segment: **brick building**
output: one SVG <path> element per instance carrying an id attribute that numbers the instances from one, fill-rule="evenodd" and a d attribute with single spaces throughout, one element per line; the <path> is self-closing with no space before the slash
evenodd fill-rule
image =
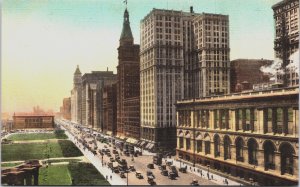
<path id="1" fill-rule="evenodd" d="M 124 13 L 123 27 L 120 39 L 120 45 L 118 49 L 118 58 L 119 60 L 117 68 L 117 75 L 118 79 L 117 86 L 117 138 L 124 139 L 125 137 L 139 139 L 140 137 L 140 75 L 139 56 L 139 52 L 140 46 L 134 43 L 134 38 L 133 38 L 130 26 L 128 9 L 126 9 Z"/>
<path id="2" fill-rule="evenodd" d="M 53 129 L 54 127 L 54 115 L 50 114 L 37 114 L 19 113 L 13 115 L 13 121 L 12 130 L 21 129 Z"/>
<path id="3" fill-rule="evenodd" d="M 115 83 L 113 84 L 107 85 L 103 87 L 103 91 L 102 95 L 103 101 L 103 126 L 101 127 L 101 131 L 106 134 L 115 136 L 117 131 L 117 84 Z"/>
<path id="4" fill-rule="evenodd" d="M 62 113 L 62 117 L 67 120 L 71 120 L 71 97 L 67 97 L 69 98 L 64 98 L 63 100 Z"/>
<path id="5" fill-rule="evenodd" d="M 268 74 L 263 73 L 260 69 L 261 67 L 271 65 L 272 61 L 271 60 L 261 59 L 235 59 L 237 60 L 232 60 L 230 65 L 231 69 L 230 74 L 230 92 L 239 92 L 245 90 L 251 90 L 253 85 L 254 84 L 265 83 L 269 82 L 270 78 Z"/>

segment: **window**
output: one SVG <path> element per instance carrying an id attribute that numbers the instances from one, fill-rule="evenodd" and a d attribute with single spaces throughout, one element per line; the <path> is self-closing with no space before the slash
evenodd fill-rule
<path id="1" fill-rule="evenodd" d="M 268 141 L 264 142 L 263 146 L 264 152 L 264 162 L 265 170 L 269 170 L 270 169 L 275 170 L 275 146 L 271 141 L 267 140 Z"/>
<path id="2" fill-rule="evenodd" d="M 288 143 L 285 142 L 281 144 L 279 150 L 280 148 L 281 165 L 281 174 L 288 174 L 293 175 L 294 170 L 292 169 L 294 168 L 293 165 L 294 165 L 293 156 L 295 153 L 295 151 L 292 146 Z"/>
<path id="3" fill-rule="evenodd" d="M 231 151 L 230 144 L 231 146 L 231 141 L 229 137 L 229 136 L 226 135 L 224 138 L 224 160 L 231 159 Z"/>
<path id="4" fill-rule="evenodd" d="M 214 145 L 215 153 L 215 157 L 219 157 L 220 155 L 220 139 L 219 135 L 215 135 L 214 140 Z"/>
<path id="5" fill-rule="evenodd" d="M 243 162 L 244 161 L 243 154 L 243 150 L 244 142 L 242 138 L 240 137 L 239 136 L 236 140 L 236 157 L 237 161 Z"/>
<path id="6" fill-rule="evenodd" d="M 252 137 L 250 140 L 249 138 L 248 145 L 248 158 L 249 164 L 256 165 L 258 164 L 257 157 L 257 153 L 258 145 L 256 141 L 256 139 L 255 141 Z"/>

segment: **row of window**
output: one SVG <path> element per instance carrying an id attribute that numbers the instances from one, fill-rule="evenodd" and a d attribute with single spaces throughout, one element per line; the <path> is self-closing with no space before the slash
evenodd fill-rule
<path id="1" fill-rule="evenodd" d="M 236 152 L 236 161 L 245 162 L 245 156 L 249 157 L 248 158 L 248 164 L 254 165 L 258 166 L 258 144 L 254 138 L 250 138 L 247 142 L 247 146 L 244 141 L 241 137 L 237 137 L 233 146 L 228 134 L 224 136 L 223 143 L 224 152 L 221 153 L 221 140 L 219 135 L 215 134 L 213 142 L 214 150 L 214 157 L 220 157 L 222 153 L 224 160 L 232 159 L 232 148 L 235 148 Z M 287 142 L 282 142 L 279 147 L 281 168 L 281 174 L 289 174 L 293 175 L 294 171 L 294 162 L 293 155 L 295 154 L 295 150 L 291 144 Z M 274 143 L 270 140 L 266 140 L 263 144 L 264 162 L 264 166 L 265 170 L 275 170 L 275 157 L 276 147 Z M 195 149 L 197 153 L 204 152 L 204 154 L 211 154 L 211 143 L 209 135 L 205 135 L 204 139 L 196 140 L 196 145 Z M 190 151 L 191 147 L 191 142 L 190 138 L 186 138 L 186 142 L 185 149 Z M 183 147 L 183 137 L 179 137 L 179 148 L 182 149 Z M 245 155 L 245 150 L 248 150 L 248 155 Z M 204 151 L 203 148 L 203 142 L 204 144 Z M 188 134 L 185 135 L 188 136 Z"/>

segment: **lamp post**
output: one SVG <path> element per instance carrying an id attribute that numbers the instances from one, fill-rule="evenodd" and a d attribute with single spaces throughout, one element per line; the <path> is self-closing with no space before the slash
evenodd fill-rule
<path id="1" fill-rule="evenodd" d="M 208 174 L 209 176 L 209 171 L 210 165 L 207 165 L 208 169 Z"/>
<path id="2" fill-rule="evenodd" d="M 127 187 L 128 185 L 128 176 L 129 170 L 126 170 L 127 176 Z"/>

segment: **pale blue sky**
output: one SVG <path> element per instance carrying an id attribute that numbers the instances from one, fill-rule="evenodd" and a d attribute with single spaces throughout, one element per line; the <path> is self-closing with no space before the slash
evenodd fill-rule
<path id="1" fill-rule="evenodd" d="M 82 73 L 99 70 L 104 70 L 108 67 L 116 73 L 117 60 L 117 49 L 122 26 L 124 7 L 123 0 L 4 0 L 2 6 L 2 102 L 2 110 L 9 112 L 31 110 L 33 105 L 39 105 L 44 108 L 58 111 L 64 97 L 68 97 L 72 88 L 73 73 L 78 64 Z M 262 58 L 273 59 L 274 54 L 273 50 L 274 28 L 273 13 L 271 6 L 280 0 L 158 0 L 128 0 L 131 28 L 135 39 L 135 43 L 139 43 L 139 22 L 154 8 L 159 8 L 189 11 L 189 7 L 193 5 L 195 13 L 217 13 L 229 15 L 231 60 L 238 58 Z"/>

